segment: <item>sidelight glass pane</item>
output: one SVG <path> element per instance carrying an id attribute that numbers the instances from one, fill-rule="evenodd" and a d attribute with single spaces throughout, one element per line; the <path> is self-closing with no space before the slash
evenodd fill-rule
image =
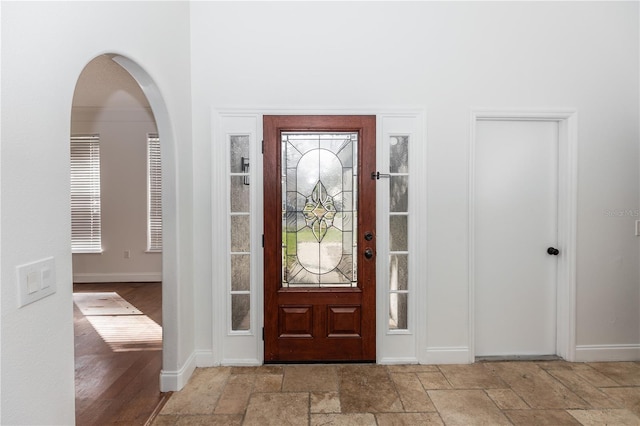
<path id="1" fill-rule="evenodd" d="M 408 156 L 409 136 L 392 136 L 390 139 L 390 167 L 389 169 L 390 173 L 408 173 Z"/>
<path id="2" fill-rule="evenodd" d="M 390 293 L 389 329 L 408 329 L 408 294 L 404 293 Z"/>
<path id="3" fill-rule="evenodd" d="M 232 330 L 249 330 L 250 326 L 250 294 L 231 294 L 232 326 Z"/>
<path id="4" fill-rule="evenodd" d="M 389 231 L 390 233 L 390 251 L 407 251 L 408 247 L 407 238 L 407 215 L 391 215 L 389 219 L 389 223 L 390 227 Z"/>
<path id="5" fill-rule="evenodd" d="M 231 252 L 250 252 L 250 221 L 248 215 L 242 215 L 240 216 L 231 216 Z"/>
<path id="6" fill-rule="evenodd" d="M 231 212 L 249 212 L 250 202 L 250 192 L 249 190 L 250 186 L 245 184 L 244 181 L 245 177 L 241 176 L 231 176 L 230 180 L 231 184 L 230 197 Z"/>
<path id="7" fill-rule="evenodd" d="M 390 212 L 408 212 L 408 176 L 390 176 Z"/>
<path id="8" fill-rule="evenodd" d="M 390 290 L 408 290 L 408 254 L 392 254 L 390 257 Z"/>
<path id="9" fill-rule="evenodd" d="M 250 291 L 250 255 L 246 254 L 231 254 L 231 291 Z"/>
<path id="10" fill-rule="evenodd" d="M 230 169 L 231 173 L 240 173 L 244 172 L 242 165 L 242 158 L 248 159 L 249 155 L 250 139 L 248 135 L 231 135 L 230 138 Z"/>
<path id="11" fill-rule="evenodd" d="M 282 242 L 283 258 L 282 283 L 283 287 L 319 286 L 323 287 L 338 286 L 356 286 L 356 258 L 351 254 L 355 251 L 353 234 L 356 212 L 356 184 L 357 133 L 307 133 L 287 132 L 282 134 L 282 159 L 287 163 L 282 165 L 283 177 L 283 238 Z"/>

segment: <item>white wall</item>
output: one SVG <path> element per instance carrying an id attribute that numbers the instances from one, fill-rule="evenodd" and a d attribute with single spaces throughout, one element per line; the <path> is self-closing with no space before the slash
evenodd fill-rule
<path id="1" fill-rule="evenodd" d="M 99 254 L 73 254 L 73 275 L 75 283 L 92 282 L 116 282 L 161 281 L 162 253 L 147 252 L 147 134 L 157 132 L 152 112 L 147 108 L 110 108 L 74 107 L 72 117 L 71 134 L 100 134 L 101 174 L 101 206 L 102 244 L 103 252 Z M 129 251 L 130 257 L 125 257 L 125 251 Z"/>
<path id="2" fill-rule="evenodd" d="M 1 245 L 2 375 L 1 379 L 2 411 L 0 424 L 74 424 L 74 380 L 69 195 L 69 141 L 72 97 L 78 77 L 86 64 L 98 54 L 113 52 L 128 56 L 145 69 L 156 84 L 165 103 L 171 120 L 166 126 L 174 143 L 167 147 L 167 157 L 174 161 L 173 198 L 169 225 L 179 230 L 177 239 L 172 242 L 172 255 L 174 287 L 170 293 L 174 308 L 168 313 L 170 325 L 164 327 L 175 343 L 163 353 L 165 369 L 178 371 L 184 367 L 193 351 L 193 295 L 190 287 L 192 266 L 191 199 L 191 144 L 189 38 L 189 4 L 180 2 L 2 2 L 2 133 L 1 172 L 2 238 Z M 18 309 L 15 266 L 53 255 L 56 265 L 57 293 Z"/>
<path id="3" fill-rule="evenodd" d="M 297 108 L 356 108 L 425 107 L 428 179 L 422 192 L 428 201 L 428 213 L 421 237 L 428 240 L 427 300 L 418 301 L 427 314 L 427 345 L 431 352 L 468 349 L 468 271 L 468 194 L 469 114 L 472 108 L 577 109 L 579 118 L 577 284 L 577 346 L 604 345 L 615 352 L 617 345 L 630 345 L 636 357 L 640 350 L 638 238 L 634 236 L 634 216 L 611 217 L 605 212 L 616 209 L 639 209 L 638 145 L 638 4 L 634 2 L 442 2 L 371 3 L 318 2 L 251 3 L 195 2 L 191 5 L 194 162 L 194 225 L 204 237 L 195 240 L 195 279 L 199 324 L 210 324 L 211 272 L 208 260 L 211 256 L 211 218 L 224 217 L 224 212 L 211 209 L 211 170 L 224 165 L 211 160 L 211 108 L 273 107 L 291 111 Z M 211 329 L 204 326 L 197 331 L 198 347 L 210 346 Z"/>
<path id="4" fill-rule="evenodd" d="M 212 259 L 211 219 L 225 214 L 211 209 L 211 171 L 221 165 L 211 160 L 211 110 L 226 107 L 330 108 L 425 107 L 428 179 L 422 192 L 429 202 L 425 228 L 428 298 L 419 302 L 427 312 L 427 344 L 430 349 L 468 347 L 468 129 L 470 108 L 575 108 L 579 114 L 578 274 L 577 333 L 579 346 L 640 344 L 638 240 L 633 234 L 633 216 L 606 213 L 639 208 L 638 144 L 638 4 L 634 2 L 470 2 L 371 2 L 255 2 L 2 2 L 2 39 L 1 264 L 2 424 L 73 424 L 73 347 L 69 221 L 68 145 L 72 95 L 80 71 L 95 55 L 112 52 L 128 56 L 148 72 L 167 106 L 172 144 L 163 151 L 172 162 L 174 199 L 166 225 L 177 230 L 171 251 L 163 253 L 175 266 L 170 277 L 176 285 L 163 295 L 173 304 L 165 311 L 164 330 L 176 343 L 164 351 L 164 371 L 188 377 L 195 351 L 212 351 L 212 285 L 210 268 L 225 259 Z M 54 255 L 58 282 L 58 293 L 18 310 L 15 266 Z"/>

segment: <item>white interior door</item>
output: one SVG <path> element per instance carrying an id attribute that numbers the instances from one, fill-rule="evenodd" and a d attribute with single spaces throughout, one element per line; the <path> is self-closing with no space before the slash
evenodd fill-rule
<path id="1" fill-rule="evenodd" d="M 480 120 L 476 122 L 474 215 L 475 351 L 475 356 L 556 355 L 556 310 L 557 256 L 547 253 L 549 247 L 558 248 L 558 156 L 559 130 L 557 121 Z"/>

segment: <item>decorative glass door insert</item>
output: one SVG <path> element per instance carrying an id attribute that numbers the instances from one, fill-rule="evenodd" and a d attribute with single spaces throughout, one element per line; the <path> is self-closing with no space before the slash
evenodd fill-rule
<path id="1" fill-rule="evenodd" d="M 282 287 L 357 287 L 357 187 L 358 183 L 357 166 L 358 132 L 341 133 L 311 132 L 281 132 L 282 176 Z"/>

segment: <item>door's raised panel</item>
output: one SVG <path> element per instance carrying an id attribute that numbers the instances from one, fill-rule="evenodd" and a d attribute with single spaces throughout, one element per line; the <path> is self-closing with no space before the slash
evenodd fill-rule
<path id="1" fill-rule="evenodd" d="M 311 305 L 306 305 L 302 306 L 280 306 L 279 311 L 279 337 L 298 337 L 307 338 L 312 337 L 313 321 L 313 310 Z"/>
<path id="2" fill-rule="evenodd" d="M 328 337 L 358 337 L 361 333 L 361 306 L 327 306 L 328 322 Z"/>

